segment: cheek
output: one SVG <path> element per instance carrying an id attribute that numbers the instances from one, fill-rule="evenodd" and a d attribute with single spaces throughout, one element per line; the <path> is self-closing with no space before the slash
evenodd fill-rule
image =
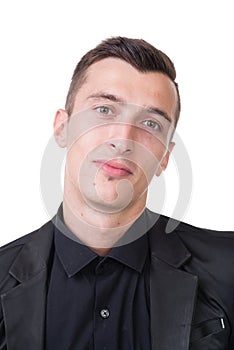
<path id="1" fill-rule="evenodd" d="M 148 138 L 144 138 L 144 150 L 141 156 L 141 161 L 139 162 L 141 166 L 141 170 L 143 173 L 149 185 L 151 181 L 154 176 L 158 172 L 161 167 L 162 160 L 163 160 L 167 151 L 167 149 L 165 145 L 160 141 L 155 138 L 150 137 Z"/>
<path id="2" fill-rule="evenodd" d="M 79 172 L 82 168 L 88 171 L 89 163 L 90 156 L 94 153 L 99 146 L 103 144 L 104 136 L 102 131 L 98 132 L 96 129 L 80 136 L 76 135 L 73 139 L 70 136 L 70 141 L 67 147 L 66 168 L 67 175 L 71 177 L 75 180 L 79 176 Z M 74 132 L 71 136 L 74 136 Z"/>
<path id="3" fill-rule="evenodd" d="M 69 140 L 67 148 L 67 154 L 70 154 L 72 158 L 76 157 L 76 156 L 80 159 L 84 159 L 101 144 L 102 144 L 104 139 L 105 139 L 102 134 L 102 133 L 97 130 L 93 130 L 81 135 L 77 132 L 73 132 L 73 133 L 69 135 Z"/>
<path id="4" fill-rule="evenodd" d="M 163 157 L 166 152 L 167 148 L 166 142 L 164 142 L 161 138 L 146 132 L 142 132 L 138 134 L 137 142 L 142 145 L 142 151 L 141 158 L 144 159 L 145 157 L 145 162 L 147 163 L 149 159 L 156 161 L 154 162 L 159 162 Z"/>

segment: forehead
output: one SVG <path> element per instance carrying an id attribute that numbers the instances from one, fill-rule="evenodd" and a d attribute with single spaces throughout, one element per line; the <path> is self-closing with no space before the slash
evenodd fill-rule
<path id="1" fill-rule="evenodd" d="M 177 105 L 177 93 L 173 82 L 165 75 L 159 72 L 150 72 L 142 73 L 123 60 L 116 58 L 107 58 L 93 64 L 87 69 L 85 82 L 78 91 L 76 97 L 73 111 L 75 112 L 88 106 L 89 96 L 101 94 L 103 93 L 112 95 L 124 100 L 128 103 L 143 106 L 154 106 L 163 110 L 170 116 L 172 120 L 175 118 L 175 113 Z"/>

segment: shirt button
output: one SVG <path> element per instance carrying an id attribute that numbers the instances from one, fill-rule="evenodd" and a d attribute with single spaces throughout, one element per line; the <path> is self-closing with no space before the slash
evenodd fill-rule
<path id="1" fill-rule="evenodd" d="M 100 312 L 101 317 L 105 319 L 109 317 L 110 313 L 108 309 L 102 309 Z"/>

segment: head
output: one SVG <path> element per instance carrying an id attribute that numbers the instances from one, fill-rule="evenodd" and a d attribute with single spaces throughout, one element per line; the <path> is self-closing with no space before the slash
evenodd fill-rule
<path id="1" fill-rule="evenodd" d="M 175 128 L 178 121 L 180 110 L 180 100 L 174 65 L 164 53 L 142 40 L 117 37 L 106 40 L 85 55 L 78 64 L 73 75 L 66 102 L 65 110 L 58 110 L 54 122 L 56 140 L 61 147 L 67 147 L 67 154 L 65 174 L 65 196 L 72 201 L 84 202 L 94 209 L 110 213 L 118 212 L 134 205 L 141 207 L 145 205 L 148 186 L 154 174 L 158 176 L 166 169 L 170 153 L 174 145 L 170 136 L 171 127 Z"/>
<path id="2" fill-rule="evenodd" d="M 134 39 L 123 37 L 114 37 L 103 41 L 93 49 L 86 53 L 78 63 L 74 71 L 66 100 L 65 108 L 68 114 L 71 115 L 73 110 L 75 100 L 78 90 L 86 80 L 86 73 L 89 67 L 96 62 L 111 57 L 120 59 L 128 63 L 142 73 L 153 72 L 159 72 L 165 75 L 174 83 L 177 93 L 177 106 L 175 114 L 175 128 L 179 118 L 181 106 L 178 85 L 175 81 L 176 77 L 176 71 L 173 63 L 167 55 L 142 39 Z"/>

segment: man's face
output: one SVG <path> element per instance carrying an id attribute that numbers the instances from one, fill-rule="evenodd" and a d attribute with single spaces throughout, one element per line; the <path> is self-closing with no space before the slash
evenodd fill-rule
<path id="1" fill-rule="evenodd" d="M 149 183 L 154 175 L 158 175 L 166 168 L 170 151 L 173 145 L 170 140 L 175 119 L 175 114 L 177 103 L 177 93 L 174 85 L 167 76 L 157 72 L 141 73 L 124 61 L 114 58 L 107 58 L 91 65 L 87 71 L 85 81 L 78 91 L 76 97 L 72 114 L 65 125 L 65 121 L 67 116 L 65 111 L 59 110 L 55 120 L 55 134 L 59 145 L 67 147 L 67 154 L 65 174 L 65 182 L 69 183 L 69 189 L 73 191 L 73 198 L 84 201 L 96 210 L 107 212 L 118 212 L 129 206 L 145 203 Z M 64 123 L 61 127 L 61 119 Z"/>

